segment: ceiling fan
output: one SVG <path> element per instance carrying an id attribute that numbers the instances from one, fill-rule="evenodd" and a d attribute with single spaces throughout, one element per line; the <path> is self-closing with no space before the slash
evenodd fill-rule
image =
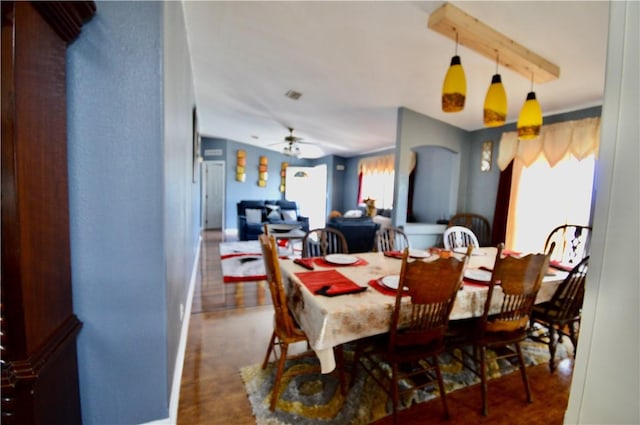
<path id="1" fill-rule="evenodd" d="M 285 145 L 282 152 L 284 155 L 294 157 L 300 157 L 302 154 L 300 144 L 305 143 L 302 138 L 293 135 L 294 128 L 288 127 L 289 135 L 284 138 Z M 279 142 L 275 144 L 280 144 Z"/>

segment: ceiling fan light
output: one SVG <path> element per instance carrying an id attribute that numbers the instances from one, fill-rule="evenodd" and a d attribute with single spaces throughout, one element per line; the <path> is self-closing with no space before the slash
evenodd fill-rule
<path id="1" fill-rule="evenodd" d="M 493 75 L 491 83 L 486 95 L 484 105 L 484 125 L 487 127 L 496 127 L 505 124 L 507 113 L 507 98 L 505 90 L 501 80 L 500 74 Z"/>
<path id="2" fill-rule="evenodd" d="M 442 92 L 442 110 L 445 112 L 456 112 L 461 111 L 464 107 L 466 95 L 466 77 L 459 56 L 456 55 L 452 57 L 450 66 L 447 72 L 443 83 Z"/>
<path id="3" fill-rule="evenodd" d="M 543 122 L 542 111 L 539 103 L 536 98 L 535 92 L 531 91 L 528 94 L 525 102 L 520 112 L 517 123 L 518 137 L 521 140 L 531 140 L 536 138 L 539 136 L 541 127 Z"/>

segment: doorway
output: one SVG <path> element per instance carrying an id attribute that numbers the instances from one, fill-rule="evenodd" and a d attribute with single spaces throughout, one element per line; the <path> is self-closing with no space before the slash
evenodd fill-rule
<path id="1" fill-rule="evenodd" d="M 299 207 L 301 215 L 309 217 L 309 221 L 310 229 L 325 227 L 326 221 L 327 175 L 327 166 L 325 164 L 312 167 L 297 167 L 293 166 L 287 167 L 286 174 L 286 188 L 285 196 L 287 200 L 296 201 Z"/>
<path id="2" fill-rule="evenodd" d="M 203 183 L 202 188 L 202 226 L 203 230 L 223 229 L 225 200 L 224 196 L 225 178 L 225 161 L 204 161 L 202 164 Z"/>

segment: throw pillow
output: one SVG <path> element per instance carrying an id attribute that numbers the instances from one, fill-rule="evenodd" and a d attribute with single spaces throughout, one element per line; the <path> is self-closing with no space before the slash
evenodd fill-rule
<path id="1" fill-rule="evenodd" d="M 288 221 L 297 221 L 297 214 L 295 210 L 284 210 L 283 208 L 282 213 L 283 220 Z"/>
<path id="2" fill-rule="evenodd" d="M 278 208 L 276 207 L 277 208 L 273 208 L 269 214 L 267 215 L 267 219 L 270 220 L 280 220 L 281 218 L 280 212 Z"/>
<path id="3" fill-rule="evenodd" d="M 362 211 L 360 210 L 349 210 L 345 212 L 344 217 L 348 218 L 361 217 L 362 215 Z"/>
<path id="4" fill-rule="evenodd" d="M 262 210 L 260 209 L 251 209 L 247 208 L 246 210 L 245 208 L 245 213 L 246 219 L 248 224 L 261 224 L 262 222 Z"/>

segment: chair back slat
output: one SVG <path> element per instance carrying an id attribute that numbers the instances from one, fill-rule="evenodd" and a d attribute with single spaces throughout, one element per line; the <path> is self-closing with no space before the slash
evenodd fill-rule
<path id="1" fill-rule="evenodd" d="M 468 260 L 468 254 L 461 260 L 454 258 L 441 258 L 430 262 L 419 260 L 409 261 L 409 249 L 405 248 L 403 252 L 403 260 L 400 276 L 399 287 L 407 290 L 398 290 L 394 310 L 392 314 L 389 348 L 391 350 L 396 346 L 439 344 L 443 343 L 444 335 L 446 331 L 451 310 L 462 281 L 463 272 Z M 407 293 L 411 300 L 409 311 L 405 317 L 402 312 L 402 299 Z"/>
<path id="2" fill-rule="evenodd" d="M 482 215 L 471 213 L 460 213 L 455 215 L 449 220 L 448 227 L 455 226 L 463 226 L 469 228 L 476 236 L 481 246 L 488 246 L 491 242 L 490 222 Z"/>
<path id="3" fill-rule="evenodd" d="M 565 265 L 572 266 L 577 265 L 583 258 L 589 255 L 589 251 L 591 235 L 591 227 L 587 226 L 571 224 L 565 224 L 557 227 L 550 232 L 545 242 L 545 252 L 553 242 L 556 247 L 550 260 L 557 261 Z"/>
<path id="4" fill-rule="evenodd" d="M 260 234 L 259 239 L 268 283 L 275 313 L 276 328 L 290 334 L 294 332 L 295 326 L 289 312 L 286 295 L 283 284 L 279 263 L 277 245 L 274 235 L 269 236 L 265 234 Z"/>
<path id="5" fill-rule="evenodd" d="M 462 226 L 452 226 L 445 229 L 443 236 L 444 247 L 447 249 L 461 248 L 465 248 L 469 246 L 476 247 L 480 247 L 479 241 L 474 233 L 469 228 Z"/>
<path id="6" fill-rule="evenodd" d="M 530 254 L 520 258 L 509 256 L 502 257 L 503 245 L 499 244 L 497 253 L 481 324 L 481 332 L 524 331 L 526 327 L 538 292 L 543 278 L 548 266 L 549 260 L 552 250 L 546 254 Z M 493 303 L 493 297 L 497 296 L 496 289 L 498 285 L 501 290 L 502 298 L 498 312 L 490 310 Z"/>
<path id="7" fill-rule="evenodd" d="M 410 247 L 410 243 L 406 234 L 401 229 L 389 227 L 391 228 L 385 228 L 379 229 L 376 233 L 374 248 L 379 252 L 398 251 L 402 251 L 406 248 Z"/>
<path id="8" fill-rule="evenodd" d="M 322 257 L 330 254 L 343 253 L 345 254 L 349 252 L 348 244 L 344 235 L 337 229 L 327 227 L 310 230 L 305 236 L 302 241 L 302 252 L 301 256 L 304 258 L 315 257 Z"/>
<path id="9" fill-rule="evenodd" d="M 553 316 L 558 320 L 568 320 L 579 316 L 582 306 L 584 298 L 586 277 L 588 270 L 589 257 L 585 257 L 581 262 L 572 269 L 564 280 L 558 287 L 548 305 L 547 310 L 552 312 Z"/>

